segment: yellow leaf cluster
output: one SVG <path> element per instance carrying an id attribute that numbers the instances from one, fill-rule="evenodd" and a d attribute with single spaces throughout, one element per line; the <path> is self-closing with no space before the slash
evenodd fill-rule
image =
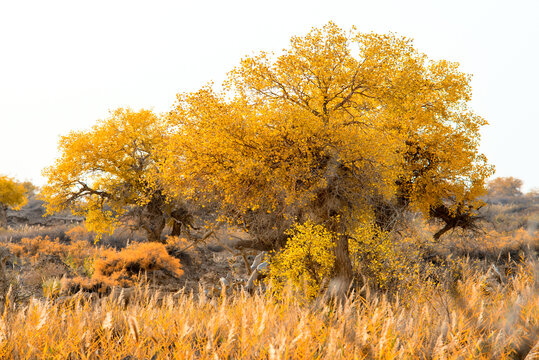
<path id="1" fill-rule="evenodd" d="M 16 181 L 4 175 L 0 175 L 0 206 L 10 207 L 14 209 L 19 209 L 27 203 L 26 190 L 24 186 Z"/>
<path id="2" fill-rule="evenodd" d="M 350 221 L 359 212 L 370 212 L 378 198 L 400 203 L 420 210 L 427 215 L 432 207 L 444 205 L 454 209 L 465 204 L 475 209 L 477 197 L 484 193 L 484 181 L 493 172 L 483 155 L 478 152 L 479 128 L 487 123 L 466 106 L 471 96 L 469 75 L 459 72 L 457 64 L 446 61 L 432 61 L 415 49 L 410 40 L 393 35 L 363 34 L 353 29 L 349 33 L 330 23 L 320 29 L 314 29 L 304 37 L 292 37 L 289 48 L 279 55 L 264 53 L 243 59 L 226 80 L 226 92 L 217 93 L 209 85 L 194 93 L 179 94 L 177 103 L 167 120 L 173 132 L 163 157 L 167 159 L 162 174 L 171 187 L 189 196 L 214 195 L 224 207 L 241 214 L 260 209 L 294 217 L 302 215 L 321 223 L 339 215 L 343 222 Z"/>
<path id="3" fill-rule="evenodd" d="M 272 258 L 270 269 L 270 275 L 272 279 L 273 288 L 276 294 L 282 295 L 282 291 L 287 284 L 291 283 L 294 287 L 303 291 L 307 298 L 313 298 L 318 295 L 324 280 L 330 276 L 335 261 L 333 235 L 323 227 L 309 222 L 302 224 L 297 224 L 288 233 L 290 237 L 285 248 L 283 249 Z"/>
<path id="4" fill-rule="evenodd" d="M 88 131 L 75 131 L 61 138 L 59 143 L 60 157 L 53 166 L 46 168 L 43 172 L 49 183 L 43 187 L 40 196 L 46 201 L 48 214 L 70 208 L 75 213 L 85 217 L 88 229 L 99 234 L 112 232 L 119 223 L 134 225 L 133 215 L 141 212 L 144 206 L 154 201 L 157 208 L 164 206 L 164 198 L 161 187 L 156 179 L 157 165 L 159 161 L 158 148 L 164 143 L 165 135 L 164 123 L 159 116 L 148 110 L 135 111 L 121 108 L 111 112 L 110 117 L 100 121 Z"/>

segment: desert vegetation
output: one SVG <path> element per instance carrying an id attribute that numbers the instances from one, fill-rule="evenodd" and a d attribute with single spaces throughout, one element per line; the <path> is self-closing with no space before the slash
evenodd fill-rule
<path id="1" fill-rule="evenodd" d="M 25 274 L 39 273 L 44 276 L 55 276 L 41 281 L 42 294 L 35 293 L 25 298 L 23 293 L 31 278 L 11 279 L 3 300 L 1 353 L 3 358 L 179 358 L 341 358 L 346 359 L 367 358 L 486 358 L 514 359 L 526 357 L 536 340 L 539 327 L 538 267 L 537 246 L 539 235 L 520 231 L 513 236 L 494 234 L 474 238 L 475 242 L 459 243 L 460 235 L 443 246 L 431 247 L 430 270 L 407 274 L 406 283 L 391 291 L 381 291 L 373 277 L 342 301 L 320 295 L 310 296 L 311 283 L 273 287 L 271 283 L 251 294 L 243 290 L 241 286 L 222 287 L 216 291 L 187 291 L 169 276 L 167 282 L 153 276 L 160 268 L 181 275 L 180 261 L 160 262 L 168 257 L 163 244 L 143 244 L 161 249 L 155 252 L 135 247 L 113 253 L 76 242 L 66 245 L 42 239 L 7 245 L 12 254 L 7 266 L 7 277 L 13 274 L 9 269 L 27 261 L 34 264 Z M 51 265 L 53 254 L 59 255 L 74 273 L 67 275 Z M 133 263 L 140 267 L 139 277 L 121 276 Z M 130 287 L 103 287 L 117 280 Z M 40 256 L 46 260 L 47 267 L 38 265 Z M 88 266 L 86 258 L 101 259 Z M 293 236 L 300 237 L 303 229 L 297 229 Z"/>
<path id="2" fill-rule="evenodd" d="M 0 358 L 27 359 L 394 359 L 530 359 L 539 340 L 539 198 L 536 192 L 522 193 L 522 181 L 515 178 L 491 178 L 495 169 L 479 151 L 480 129 L 487 122 L 467 107 L 471 97 L 470 76 L 459 71 L 457 63 L 429 60 L 407 38 L 347 31 L 332 23 L 293 39 L 281 55 L 264 53 L 244 58 L 219 90 L 209 85 L 191 93 L 179 93 L 170 113 L 158 114 L 148 110 L 116 109 L 89 130 L 69 133 L 60 139 L 58 160 L 42 172 L 49 182 L 40 189 L 1 176 L 0 201 L 5 220 L 0 231 Z"/>

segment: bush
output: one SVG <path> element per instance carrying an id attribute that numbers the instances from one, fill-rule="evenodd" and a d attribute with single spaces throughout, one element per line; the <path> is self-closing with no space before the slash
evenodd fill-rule
<path id="1" fill-rule="evenodd" d="M 398 241 L 392 238 L 390 233 L 382 230 L 372 222 L 362 222 L 353 232 L 349 240 L 349 251 L 354 271 L 357 277 L 367 281 L 370 286 L 384 291 L 397 290 L 400 285 L 410 285 L 420 282 L 420 265 L 418 261 L 421 254 L 419 250 L 415 248 L 412 239 L 402 239 Z M 289 238 L 285 248 L 274 255 L 271 261 L 270 276 L 274 289 L 278 293 L 284 289 L 286 283 L 290 283 L 294 289 L 303 292 L 307 298 L 314 298 L 322 291 L 327 279 L 331 276 L 335 260 L 334 249 L 335 245 L 334 241 L 335 235 L 320 225 L 316 225 L 311 222 L 307 222 L 303 224 L 296 224 L 288 234 Z"/>
<path id="2" fill-rule="evenodd" d="M 88 231 L 84 225 L 77 225 L 70 229 L 65 233 L 67 237 L 73 241 L 85 241 L 89 242 L 93 240 L 95 238 L 95 234 L 91 232 Z"/>
<path id="3" fill-rule="evenodd" d="M 114 250 L 110 249 L 103 250 L 94 264 L 94 272 L 91 280 L 102 281 L 126 287 L 134 285 L 137 281 L 139 276 L 144 273 L 155 273 L 160 272 L 169 277 L 178 278 L 183 274 L 179 260 L 173 257 L 168 254 L 164 245 L 159 243 L 138 243 L 118 252 Z"/>
<path id="4" fill-rule="evenodd" d="M 312 222 L 307 222 L 303 224 L 296 224 L 288 234 L 290 236 L 284 249 L 273 256 L 270 268 L 270 277 L 273 283 L 274 289 L 279 293 L 285 286 L 289 281 L 293 287 L 302 290 L 308 298 L 313 298 L 319 293 L 324 279 L 329 276 L 333 268 L 335 261 L 333 235 L 326 229 L 322 226 L 313 224 Z"/>
<path id="5" fill-rule="evenodd" d="M 92 258 L 95 253 L 95 249 L 88 245 L 87 241 L 76 241 L 69 244 L 62 243 L 57 239 L 53 240 L 39 236 L 34 238 L 24 238 L 18 243 L 9 243 L 2 245 L 8 248 L 13 255 L 20 258 L 28 258 L 34 262 L 43 257 L 50 256 L 55 256 L 59 258 L 76 271 L 78 267 L 85 266 L 88 258 Z"/>
<path id="6" fill-rule="evenodd" d="M 355 229 L 353 235 L 350 239 L 349 248 L 354 269 L 357 274 L 362 276 L 368 280 L 370 284 L 374 285 L 378 288 L 388 290 L 396 286 L 400 281 L 404 280 L 405 276 L 410 264 L 404 252 L 396 246 L 391 237 L 389 232 L 381 230 L 377 225 L 370 223 L 363 223 Z"/>

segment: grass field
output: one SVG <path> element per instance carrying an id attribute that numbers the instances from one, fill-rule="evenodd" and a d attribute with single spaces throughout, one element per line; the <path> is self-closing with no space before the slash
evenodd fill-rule
<path id="1" fill-rule="evenodd" d="M 52 299 L 33 299 L 22 306 L 10 303 L 8 296 L 0 324 L 0 358 L 111 359 L 320 359 L 414 359 L 418 358 L 433 359 L 506 359 L 521 358 L 536 342 L 539 329 L 538 263 L 536 259 L 526 259 L 519 264 L 506 282 L 476 269 L 481 266 L 465 260 L 462 264 L 463 276 L 450 292 L 430 283 L 413 293 L 385 296 L 364 291 L 362 295 L 353 296 L 342 304 L 320 301 L 306 303 L 290 292 L 278 301 L 265 294 L 248 295 L 244 292 L 210 298 L 180 293 L 164 295 L 142 285 L 123 293 L 114 292 L 103 298 L 93 298 L 80 293 L 72 297 Z"/>
<path id="2" fill-rule="evenodd" d="M 268 280 L 253 294 L 246 293 L 236 282 L 227 287 L 212 286 L 200 280 L 209 274 L 196 278 L 199 289 L 181 288 L 183 276 L 192 276 L 193 271 L 214 273 L 228 261 L 226 272 L 238 268 L 231 255 L 208 252 L 213 258 L 224 257 L 223 263 L 204 262 L 196 257 L 197 252 L 212 247 L 206 243 L 180 254 L 168 245 L 143 246 L 133 245 L 126 251 L 104 244 L 95 246 L 81 227 L 49 229 L 50 234 L 58 230 L 64 235 L 56 240 L 44 237 L 25 238 L 3 243 L 0 334 L 0 359 L 337 359 L 531 359 L 530 350 L 539 342 L 539 232 L 519 227 L 503 229 L 499 224 L 475 235 L 454 233 L 440 243 L 430 244 L 421 261 L 430 266 L 431 272 L 407 273 L 406 286 L 384 290 L 367 280 L 362 288 L 354 290 L 347 299 L 334 299 L 321 295 L 314 299 L 306 299 L 299 290 L 289 287 L 279 294 L 274 293 Z M 415 236 L 429 235 L 430 228 L 418 227 Z M 39 229 L 23 229 L 18 232 L 33 235 Z M 73 287 L 77 281 L 91 285 Z M 181 255 L 174 261 L 170 255 Z M 184 241 L 173 246 L 186 246 Z"/>

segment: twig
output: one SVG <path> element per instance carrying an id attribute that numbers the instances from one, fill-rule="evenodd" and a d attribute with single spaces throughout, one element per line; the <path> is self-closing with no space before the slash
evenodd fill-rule
<path id="1" fill-rule="evenodd" d="M 215 235 L 213 230 L 210 230 L 199 239 L 196 239 L 188 245 L 179 251 L 179 252 L 183 252 L 187 250 L 196 244 L 200 242 L 202 242 L 209 238 L 211 235 Z"/>

